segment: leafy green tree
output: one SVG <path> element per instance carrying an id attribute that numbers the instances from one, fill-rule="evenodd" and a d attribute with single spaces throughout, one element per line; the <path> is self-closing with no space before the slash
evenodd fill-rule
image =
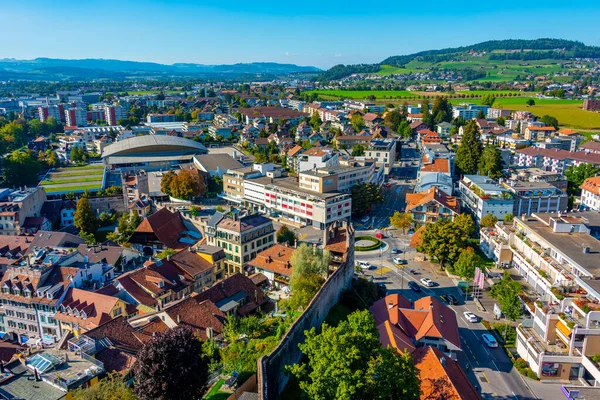
<path id="1" fill-rule="evenodd" d="M 352 186 L 351 190 L 352 206 L 352 215 L 361 217 L 370 211 L 372 206 L 380 203 L 383 201 L 383 197 L 380 192 L 380 189 L 377 185 L 369 183 L 360 183 Z"/>
<path id="2" fill-rule="evenodd" d="M 176 254 L 177 253 L 176 250 L 175 250 L 171 248 L 168 248 L 156 254 L 156 258 L 157 258 L 160 260 Z"/>
<path id="3" fill-rule="evenodd" d="M 108 376 L 100 380 L 97 384 L 84 388 L 78 388 L 72 392 L 72 400 L 136 400 L 136 397 L 130 387 L 126 383 L 121 375 L 116 372 L 111 372 Z"/>
<path id="4" fill-rule="evenodd" d="M 42 165 L 31 151 L 14 151 L 4 159 L 4 173 L 5 185 L 9 187 L 29 186 L 37 184 L 38 180 L 38 173 L 40 172 Z"/>
<path id="5" fill-rule="evenodd" d="M 506 118 L 504 117 L 499 117 L 496 119 L 496 123 L 501 126 L 505 126 L 506 120 Z"/>
<path id="6" fill-rule="evenodd" d="M 449 102 L 447 97 L 443 96 L 437 96 L 434 101 L 432 108 L 432 113 L 431 111 L 433 122 L 434 124 L 438 124 L 442 122 L 450 122 L 452 118 L 452 106 Z"/>
<path id="7" fill-rule="evenodd" d="M 418 374 L 410 353 L 399 354 L 395 349 L 385 349 L 381 346 L 377 329 L 373 318 L 368 310 L 353 312 L 335 328 L 324 324 L 320 333 L 314 328 L 306 332 L 306 341 L 298 346 L 309 361 L 285 368 L 299 380 L 300 388 L 309 399 L 338 399 L 342 400 L 359 399 L 419 399 L 420 390 Z"/>
<path id="8" fill-rule="evenodd" d="M 480 110 L 477 115 L 476 118 L 479 119 L 485 119 L 485 112 L 484 114 L 483 110 Z"/>
<path id="9" fill-rule="evenodd" d="M 526 102 L 527 106 L 534 106 L 536 104 L 534 100 L 532 99 L 528 99 Z"/>
<path id="10" fill-rule="evenodd" d="M 555 128 L 556 129 L 558 129 L 559 124 L 557 119 L 554 117 L 549 115 L 545 115 L 540 118 L 540 120 L 547 126 L 551 126 Z"/>
<path id="11" fill-rule="evenodd" d="M 514 220 L 514 215 L 512 214 L 506 214 L 503 218 L 503 222 L 506 224 L 512 224 Z"/>
<path id="12" fill-rule="evenodd" d="M 494 95 L 492 94 L 485 94 L 482 98 L 481 103 L 482 105 L 493 106 L 494 103 L 496 99 Z"/>
<path id="13" fill-rule="evenodd" d="M 498 220 L 497 217 L 492 214 L 489 214 L 489 213 L 482 217 L 480 224 L 483 227 L 490 228 L 494 227 Z"/>
<path id="14" fill-rule="evenodd" d="M 588 163 L 583 163 L 576 166 L 569 166 L 566 170 L 564 174 L 567 179 L 568 183 L 567 191 L 571 195 L 579 195 L 581 191 L 580 187 L 586 179 L 596 176 L 600 173 L 600 169 L 592 164 Z"/>
<path id="15" fill-rule="evenodd" d="M 462 252 L 467 246 L 469 238 L 474 233 L 474 225 L 470 216 L 465 214 L 455 217 L 454 222 L 447 219 L 439 219 L 434 223 L 426 225 L 425 229 L 421 236 L 421 240 L 417 247 L 417 251 L 424 253 L 431 257 L 436 259 L 442 266 L 455 263 Z"/>
<path id="16" fill-rule="evenodd" d="M 295 233 L 291 230 L 289 229 L 287 225 L 282 225 L 276 234 L 277 242 L 280 243 L 286 243 L 290 246 L 294 245 L 297 238 Z"/>
<path id="17" fill-rule="evenodd" d="M 136 383 L 134 391 L 139 400 L 171 399 L 176 400 L 198 399 L 202 397 L 207 387 L 209 375 L 208 368 L 208 361 L 204 356 L 202 343 L 194 334 L 192 328 L 186 325 L 182 325 L 155 336 L 138 352 L 135 370 Z"/>
<path id="18" fill-rule="evenodd" d="M 355 113 L 351 118 L 350 122 L 354 128 L 356 132 L 360 132 L 365 126 L 365 122 L 363 117 L 360 113 Z"/>
<path id="19" fill-rule="evenodd" d="M 395 109 L 387 112 L 385 119 L 385 121 L 388 125 L 392 131 L 397 132 L 399 127 L 403 120 L 399 110 Z"/>
<path id="20" fill-rule="evenodd" d="M 95 234 L 98 228 L 98 221 L 96 216 L 92 209 L 88 200 L 86 197 L 83 197 L 78 200 L 75 213 L 74 214 L 74 226 L 78 228 L 80 232 L 84 232 L 90 234 Z"/>
<path id="21" fill-rule="evenodd" d="M 456 153 L 455 164 L 464 174 L 473 174 L 477 173 L 477 169 L 482 152 L 482 148 L 480 136 L 477 125 L 471 120 L 465 125 L 463 134 L 460 145 L 458 148 Z"/>
<path id="22" fill-rule="evenodd" d="M 324 251 L 310 247 L 303 243 L 293 252 L 290 261 L 292 268 L 292 273 L 290 281 L 290 286 L 292 293 L 289 303 L 293 310 L 297 310 L 306 307 L 323 284 L 326 278 L 331 260 L 331 256 L 329 251 Z"/>
<path id="23" fill-rule="evenodd" d="M 406 234 L 406 230 L 412 226 L 413 221 L 413 217 L 411 213 L 403 213 L 396 211 L 390 218 L 390 223 L 393 227 L 397 229 L 402 229 Z"/>
<path id="24" fill-rule="evenodd" d="M 522 290 L 522 286 L 510 277 L 510 273 L 506 270 L 501 280 L 493 285 L 490 292 L 492 297 L 498 300 L 501 312 L 508 320 L 515 321 L 522 315 L 522 305 L 519 296 Z"/>
<path id="25" fill-rule="evenodd" d="M 429 100 L 425 99 L 421 104 L 421 106 L 422 122 L 427 125 L 429 129 L 433 129 L 434 122 L 433 117 L 429 108 L 429 104 L 430 104 Z"/>
<path id="26" fill-rule="evenodd" d="M 320 126 L 322 123 L 322 121 L 318 112 L 315 112 L 311 117 L 309 123 L 309 124 L 314 130 L 318 130 Z"/>
<path id="27" fill-rule="evenodd" d="M 478 267 L 483 267 L 483 260 L 472 247 L 467 247 L 460 255 L 453 267 L 455 274 L 464 279 L 474 279 L 475 269 Z"/>
<path id="28" fill-rule="evenodd" d="M 403 138 L 408 139 L 412 137 L 413 136 L 413 132 L 411 128 L 409 123 L 407 121 L 403 120 L 399 125 L 397 133 Z"/>
<path id="29" fill-rule="evenodd" d="M 490 146 L 486 146 L 481 155 L 479 162 L 479 172 L 481 175 L 485 175 L 493 179 L 497 179 L 503 176 L 502 170 L 503 168 L 503 161 L 501 156 L 500 151 L 496 146 L 488 145 Z"/>
<path id="30" fill-rule="evenodd" d="M 354 146 L 351 153 L 352 156 L 363 156 L 365 152 L 365 147 L 359 144 L 355 146 Z"/>

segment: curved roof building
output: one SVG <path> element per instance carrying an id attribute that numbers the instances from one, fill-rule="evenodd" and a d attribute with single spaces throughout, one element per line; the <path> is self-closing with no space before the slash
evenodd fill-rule
<path id="1" fill-rule="evenodd" d="M 117 169 L 126 170 L 143 168 L 148 171 L 166 169 L 182 164 L 191 163 L 194 155 L 203 154 L 208 153 L 207 149 L 200 143 L 187 139 L 174 136 L 152 135 L 144 135 L 130 138 L 117 142 L 105 147 L 102 154 L 102 158 L 109 169 Z"/>

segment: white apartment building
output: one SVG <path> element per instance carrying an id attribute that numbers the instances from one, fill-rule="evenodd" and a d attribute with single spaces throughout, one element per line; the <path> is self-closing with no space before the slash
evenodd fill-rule
<path id="1" fill-rule="evenodd" d="M 481 248 L 498 261 L 511 264 L 522 277 L 529 288 L 523 300 L 532 317 L 523 321 L 517 328 L 517 351 L 542 381 L 580 380 L 592 386 L 600 385 L 600 367 L 591 358 L 600 353 L 600 267 L 598 260 L 600 249 L 600 214 L 593 212 L 563 214 L 545 213 L 515 218 L 514 224 L 508 225 L 499 222 L 494 229 L 481 229 Z"/>
<path id="2" fill-rule="evenodd" d="M 375 161 L 378 167 L 384 168 L 384 173 L 387 177 L 390 173 L 396 160 L 396 139 L 387 139 L 385 140 L 373 140 L 365 151 L 365 158 L 376 160 Z"/>

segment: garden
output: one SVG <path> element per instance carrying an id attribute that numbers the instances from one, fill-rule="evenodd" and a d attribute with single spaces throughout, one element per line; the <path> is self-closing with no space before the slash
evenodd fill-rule
<path id="1" fill-rule="evenodd" d="M 355 250 L 360 252 L 376 250 L 382 247 L 383 243 L 382 241 L 372 236 L 357 236 L 355 239 Z"/>

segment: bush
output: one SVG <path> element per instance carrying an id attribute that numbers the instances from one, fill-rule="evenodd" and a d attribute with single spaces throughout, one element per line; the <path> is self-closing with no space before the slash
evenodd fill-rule
<path id="1" fill-rule="evenodd" d="M 520 358 L 519 358 L 515 360 L 514 365 L 517 369 L 522 369 L 527 368 L 527 363 L 524 359 Z"/>

